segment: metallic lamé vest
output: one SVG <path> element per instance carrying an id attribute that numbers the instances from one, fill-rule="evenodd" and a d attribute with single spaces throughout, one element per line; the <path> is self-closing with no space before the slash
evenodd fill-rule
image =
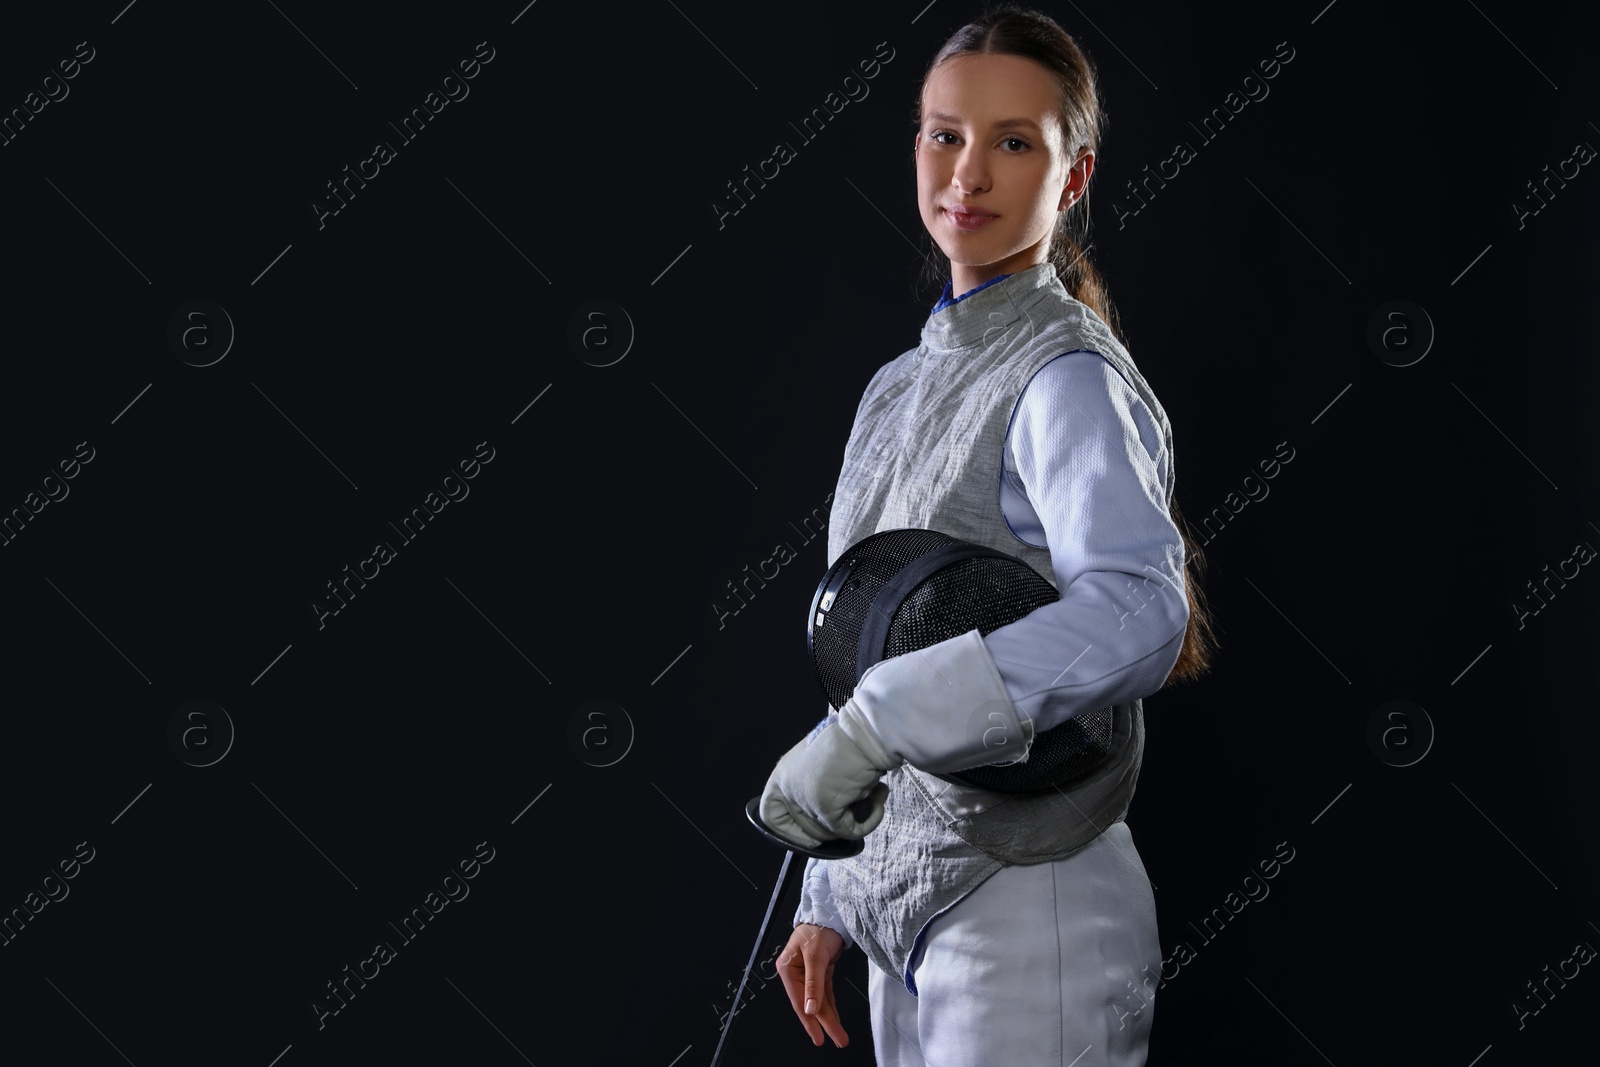
<path id="1" fill-rule="evenodd" d="M 1168 453 L 1166 494 L 1170 503 L 1173 489 L 1172 434 L 1165 413 L 1126 350 L 1094 311 L 1068 294 L 1048 261 L 1012 274 L 929 316 L 918 346 L 882 367 L 869 383 L 858 410 L 829 514 L 829 567 L 852 545 L 878 531 L 908 527 L 927 528 L 1013 554 L 1056 585 L 1048 550 L 1021 542 L 1008 528 L 999 503 L 1004 439 L 1016 405 L 1031 376 L 1052 358 L 1075 351 L 1093 351 L 1108 360 L 1143 400 L 1156 421 Z M 888 773 L 886 815 L 857 857 L 827 862 L 833 902 L 844 925 L 873 962 L 915 991 L 907 967 L 924 923 L 955 903 L 1004 865 L 1053 861 L 1074 852 L 1124 816 L 1133 795 L 1143 753 L 1142 700 L 1116 706 L 1112 755 L 1090 776 L 1068 789 L 1012 795 L 950 783 L 904 764 Z"/>

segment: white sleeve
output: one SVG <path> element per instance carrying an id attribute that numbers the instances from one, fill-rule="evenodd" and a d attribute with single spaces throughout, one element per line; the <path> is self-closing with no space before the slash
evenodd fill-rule
<path id="1" fill-rule="evenodd" d="M 794 916 L 792 925 L 797 926 L 803 923 L 812 923 L 830 928 L 839 933 L 844 940 L 844 949 L 852 947 L 853 942 L 834 908 L 826 861 L 808 858 L 803 877 L 799 906 Z M 828 713 L 813 729 L 807 739 L 808 743 L 827 725 L 836 712 L 829 704 Z"/>
<path id="2" fill-rule="evenodd" d="M 831 889 L 827 872 L 827 862 L 809 857 L 802 882 L 800 905 L 794 917 L 793 924 L 812 923 L 830 928 L 840 934 L 843 939 L 845 949 L 849 949 L 853 943 L 833 905 Z"/>
<path id="3" fill-rule="evenodd" d="M 984 641 L 1021 719 L 1033 719 L 1036 734 L 1061 724 L 1078 714 L 1152 694 L 1162 686 L 1177 660 L 1188 620 L 1183 540 L 1169 513 L 1170 458 L 1147 405 L 1107 360 L 1092 351 L 1056 356 L 1034 375 L 1019 399 L 1006 439 L 1001 488 L 1001 506 L 1011 527 L 1025 542 L 1048 549 L 1060 599 L 986 635 Z"/>

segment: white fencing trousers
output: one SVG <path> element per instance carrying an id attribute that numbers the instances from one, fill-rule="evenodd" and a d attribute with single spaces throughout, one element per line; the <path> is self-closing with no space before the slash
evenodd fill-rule
<path id="1" fill-rule="evenodd" d="M 1144 1067 L 1162 961 L 1154 901 L 1146 871 L 1125 822 L 1117 822 L 1072 855 L 1049 863 L 1004 866 L 961 900 L 929 922 L 910 965 L 917 993 L 869 963 L 869 994 L 876 1063 L 885 1067 Z"/>

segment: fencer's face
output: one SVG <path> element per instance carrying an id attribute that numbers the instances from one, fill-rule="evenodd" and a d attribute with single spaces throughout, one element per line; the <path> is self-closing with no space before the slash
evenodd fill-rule
<path id="1" fill-rule="evenodd" d="M 1009 273 L 1044 261 L 1058 212 L 1080 196 L 1093 166 L 1093 153 L 1084 153 L 1073 167 L 1059 122 L 1057 88 L 1047 69 L 1029 59 L 1014 55 L 979 54 L 955 56 L 930 73 L 923 90 L 922 121 L 915 142 L 919 210 L 926 229 L 951 261 L 956 295 L 1000 273 Z M 990 215 L 965 219 L 951 212 L 966 206 Z"/>

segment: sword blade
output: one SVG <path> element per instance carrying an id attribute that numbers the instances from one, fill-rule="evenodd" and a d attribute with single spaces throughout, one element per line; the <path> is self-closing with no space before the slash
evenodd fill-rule
<path id="1" fill-rule="evenodd" d="M 793 877 L 804 871 L 804 866 L 793 865 L 795 852 L 786 850 L 779 876 L 742 978 L 726 1021 L 723 1027 L 710 1067 L 717 1067 L 734 1020 L 741 1009 L 745 990 L 769 932 L 778 904 L 786 895 Z"/>

